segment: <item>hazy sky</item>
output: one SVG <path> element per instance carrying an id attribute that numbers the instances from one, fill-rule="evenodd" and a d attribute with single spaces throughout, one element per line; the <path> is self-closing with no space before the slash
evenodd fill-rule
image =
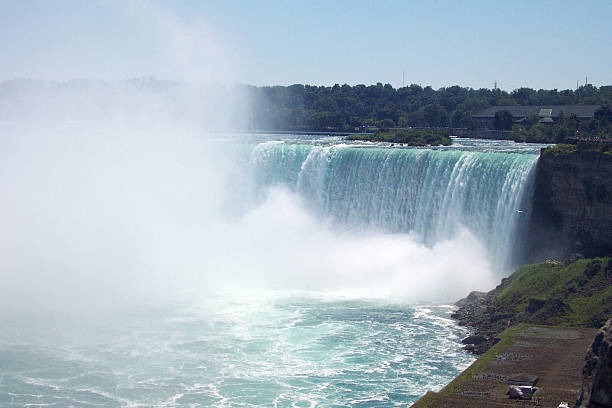
<path id="1" fill-rule="evenodd" d="M 16 78 L 63 80 L 78 78 L 119 79 L 152 75 L 162 79 L 183 79 L 207 82 L 237 82 L 258 85 L 305 83 L 318 85 L 388 83 L 401 87 L 403 71 L 406 84 L 415 83 L 438 87 L 453 85 L 491 88 L 496 80 L 499 87 L 510 90 L 523 86 L 538 88 L 574 88 L 578 79 L 598 86 L 612 84 L 612 1 L 439 1 L 316 1 L 275 1 L 191 0 L 177 1 L 37 0 L 26 1 L 0 0 L 0 81 Z"/>

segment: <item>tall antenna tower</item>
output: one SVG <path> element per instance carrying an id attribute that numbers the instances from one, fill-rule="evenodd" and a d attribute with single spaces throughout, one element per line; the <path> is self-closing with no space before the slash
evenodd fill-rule
<path id="1" fill-rule="evenodd" d="M 402 74 L 402 87 L 405 87 L 405 71 L 403 71 Z"/>
<path id="2" fill-rule="evenodd" d="M 495 79 L 494 86 L 494 90 L 497 90 L 497 82 Z"/>

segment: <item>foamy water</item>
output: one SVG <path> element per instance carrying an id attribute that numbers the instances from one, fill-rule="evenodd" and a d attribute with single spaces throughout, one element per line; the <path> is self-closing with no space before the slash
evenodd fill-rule
<path id="1" fill-rule="evenodd" d="M 39 128 L 26 132 L 14 129 L 1 134 L 0 186 L 7 195 L 0 203 L 3 232 L 0 239 L 2 285 L 0 291 L 0 406 L 113 407 L 214 407 L 407 406 L 429 390 L 443 387 L 474 359 L 461 349 L 460 339 L 468 333 L 451 322 L 449 303 L 475 289 L 489 289 L 502 276 L 527 208 L 522 206 L 537 157 L 537 146 L 462 140 L 451 147 L 409 149 L 377 144 L 351 144 L 337 138 L 267 140 L 208 138 L 162 132 L 153 135 L 126 130 L 91 134 L 80 128 L 49 133 Z"/>
<path id="2" fill-rule="evenodd" d="M 128 315 L 109 315 L 94 322 L 81 322 L 77 325 L 40 322 L 37 328 L 14 321 L 0 338 L 0 405 L 9 407 L 42 406 L 114 407 L 244 406 L 248 407 L 373 406 L 406 406 L 430 389 L 438 389 L 447 383 L 472 361 L 473 357 L 461 350 L 460 338 L 467 333 L 448 319 L 452 307 L 441 305 L 417 306 L 389 301 L 359 299 L 325 293 L 301 292 L 284 293 L 267 291 L 256 293 L 233 293 L 194 303 L 181 302 L 140 309 Z"/>

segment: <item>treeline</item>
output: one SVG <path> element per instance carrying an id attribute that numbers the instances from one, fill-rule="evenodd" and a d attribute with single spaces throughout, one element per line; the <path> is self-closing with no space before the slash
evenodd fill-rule
<path id="1" fill-rule="evenodd" d="M 361 85 L 352 86 L 346 85 L 322 86 L 300 85 L 264 87 L 244 86 L 252 104 L 252 112 L 248 123 L 251 130 L 352 131 L 361 127 L 441 127 L 474 128 L 472 114 L 494 105 L 548 105 L 571 104 L 612 104 L 612 86 L 597 87 L 590 85 L 583 86 L 575 90 L 538 90 L 522 88 L 509 92 L 498 89 L 475 89 L 457 86 L 442 88 L 435 90 L 431 86 L 423 87 L 415 84 L 397 89 L 388 84 L 378 84 L 369 86 Z"/>
<path id="2" fill-rule="evenodd" d="M 515 124 L 512 128 L 512 136 L 513 140 L 521 142 L 550 143 L 574 143 L 582 141 L 601 142 L 611 141 L 612 137 L 612 109 L 606 101 L 601 108 L 595 111 L 593 119 L 588 121 L 580 120 L 574 115 L 564 115 L 562 111 L 557 122 L 551 124 L 539 123 L 539 117 L 536 115 L 529 116 L 523 124 Z"/>

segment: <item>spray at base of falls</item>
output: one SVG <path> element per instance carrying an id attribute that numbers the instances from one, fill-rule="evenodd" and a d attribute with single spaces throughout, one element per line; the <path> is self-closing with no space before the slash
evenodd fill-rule
<path id="1" fill-rule="evenodd" d="M 512 253 L 518 236 L 528 219 L 530 208 L 528 193 L 534 167 L 538 156 L 534 154 L 453 150 L 449 149 L 407 149 L 357 146 L 341 144 L 319 145 L 292 143 L 266 142 L 256 146 L 252 154 L 252 162 L 258 187 L 282 183 L 303 197 L 309 208 L 314 208 L 322 217 L 329 216 L 339 225 L 350 230 L 375 230 L 393 233 L 412 233 L 424 244 L 431 248 L 437 243 L 456 238 L 460 231 L 467 229 L 487 248 L 487 259 L 498 272 L 506 273 L 512 265 Z"/>
<path id="2" fill-rule="evenodd" d="M 461 350 L 460 339 L 467 332 L 449 319 L 451 307 L 430 302 L 456 299 L 472 289 L 488 289 L 497 279 L 489 261 L 496 227 L 469 215 L 474 207 L 489 221 L 509 215 L 512 205 L 505 201 L 529 184 L 528 171 L 536 156 L 507 154 L 281 143 L 241 146 L 237 155 L 231 152 L 234 143 L 205 142 L 197 138 L 133 137 L 125 134 L 88 138 L 37 133 L 3 140 L 7 158 L 0 162 L 0 183 L 8 195 L 0 205 L 5 235 L 0 240 L 3 281 L 0 300 L 4 313 L 0 319 L 0 406 L 54 404 L 92 406 L 298 406 L 364 404 L 383 406 L 409 405 L 428 389 L 439 389 L 474 359 Z M 512 218 L 500 218 L 501 226 L 513 224 Z"/>
<path id="3" fill-rule="evenodd" d="M 488 290 L 496 283 L 510 259 L 512 245 L 530 209 L 522 206 L 537 154 L 454 149 L 406 149 L 354 146 L 341 143 L 268 142 L 251 144 L 149 135 L 136 137 L 125 133 L 85 136 L 77 131 L 43 137 L 39 131 L 4 140 L 8 157 L 0 166 L 7 177 L 0 179 L 8 197 L 1 203 L 4 233 L 0 241 L 0 252 L 8 275 L 2 290 L 2 306 L 18 312 L 56 309 L 85 311 L 120 306 L 142 298 L 146 303 L 188 290 L 201 293 L 247 287 L 341 291 L 432 301 L 451 301 L 474 289 Z"/>

